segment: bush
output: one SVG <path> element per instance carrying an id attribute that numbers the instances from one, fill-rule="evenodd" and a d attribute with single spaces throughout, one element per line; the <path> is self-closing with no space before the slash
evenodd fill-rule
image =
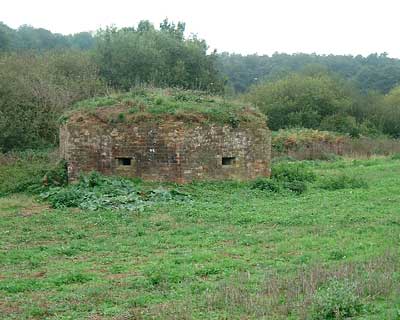
<path id="1" fill-rule="evenodd" d="M 68 182 L 67 162 L 65 160 L 61 160 L 56 164 L 54 168 L 52 168 L 48 171 L 46 173 L 43 179 L 43 185 L 46 186 L 63 186 L 67 184 Z"/>
<path id="2" fill-rule="evenodd" d="M 364 188 L 368 187 L 368 185 L 365 179 L 358 177 L 350 177 L 346 175 L 340 175 L 336 176 L 326 177 L 320 182 L 319 187 L 326 190 L 352 189 L 360 188 Z"/>
<path id="3" fill-rule="evenodd" d="M 278 193 L 280 192 L 282 188 L 282 184 L 275 180 L 264 178 L 259 178 L 252 182 L 251 187 L 253 189 L 257 189 L 265 191 L 269 191 L 271 192 Z"/>
<path id="4" fill-rule="evenodd" d="M 54 170 L 58 171 L 55 159 L 56 158 L 56 154 L 46 151 L 27 151 L 23 152 L 16 152 L 4 154 L 0 154 L 0 196 L 21 192 L 27 192 L 32 193 L 42 188 L 43 184 L 43 179 L 46 174 Z"/>
<path id="5" fill-rule="evenodd" d="M 289 181 L 291 182 L 286 182 L 283 184 L 285 188 L 297 194 L 301 194 L 307 191 L 307 185 L 305 182 L 301 181 Z"/>
<path id="6" fill-rule="evenodd" d="M 301 163 L 290 163 L 279 163 L 272 166 L 272 178 L 280 181 L 291 182 L 299 181 L 304 182 L 312 182 L 316 180 L 316 176 L 315 173 L 308 169 Z"/>
<path id="7" fill-rule="evenodd" d="M 290 151 L 296 151 L 314 145 L 319 146 L 323 145 L 329 147 L 339 146 L 343 143 L 347 136 L 333 132 L 302 128 L 294 128 L 292 129 L 282 129 L 278 131 L 272 133 L 272 146 L 275 152 L 280 153 L 284 153 Z"/>
<path id="8" fill-rule="evenodd" d="M 329 282 L 327 286 L 318 290 L 315 295 L 312 307 L 311 318 L 316 320 L 337 319 L 345 319 L 359 314 L 363 305 L 359 297 L 356 293 L 356 288 L 354 284 L 347 281 L 341 282 L 335 279 Z"/>
<path id="9" fill-rule="evenodd" d="M 396 153 L 392 155 L 391 159 L 394 160 L 400 160 L 400 153 Z"/>
<path id="10" fill-rule="evenodd" d="M 286 162 L 278 162 L 273 165 L 272 170 L 271 179 L 261 178 L 254 180 L 251 185 L 251 188 L 276 193 L 280 193 L 284 191 L 288 191 L 292 192 L 296 194 L 301 194 L 307 191 L 307 182 L 312 182 L 316 180 L 316 175 L 310 170 L 306 168 L 303 164 Z"/>
<path id="11" fill-rule="evenodd" d="M 301 194 L 307 191 L 307 184 L 303 181 L 285 181 L 274 179 L 259 178 L 252 182 L 251 188 L 274 193 L 280 193 L 288 190 L 292 192 L 297 194 Z"/>
<path id="12" fill-rule="evenodd" d="M 70 51 L 50 52 L 39 54 L 7 54 L 0 56 L 0 63 L 2 70 L 0 74 L 0 152 L 7 152 L 11 150 L 19 150 L 31 148 L 43 148 L 56 145 L 58 141 L 58 120 L 63 111 L 76 101 L 96 95 L 104 90 L 103 84 L 98 77 L 97 68 L 87 53 Z"/>
<path id="13" fill-rule="evenodd" d="M 359 137 L 361 129 L 355 118 L 351 116 L 343 114 L 336 114 L 325 118 L 321 121 L 320 128 L 323 130 L 340 132 L 344 133 L 348 133 L 352 137 Z"/>
<path id="14" fill-rule="evenodd" d="M 245 96 L 246 99 L 258 106 L 267 116 L 269 120 L 269 127 L 273 130 L 278 130 L 284 128 L 302 127 L 314 129 L 319 128 L 323 119 L 338 114 L 346 113 L 354 103 L 353 98 L 354 93 L 349 85 L 343 81 L 332 75 L 326 73 L 316 75 L 294 74 L 289 75 L 279 80 L 266 82 L 253 86 Z"/>

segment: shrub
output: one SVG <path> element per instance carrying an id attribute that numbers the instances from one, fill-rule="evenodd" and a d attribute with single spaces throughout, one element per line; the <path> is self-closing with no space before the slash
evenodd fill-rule
<path id="1" fill-rule="evenodd" d="M 59 170 L 54 168 L 57 166 L 55 161 L 56 155 L 51 152 L 38 150 L 36 151 L 32 151 L 16 152 L 4 154 L 0 154 L 0 196 L 21 192 L 35 192 L 43 187 L 43 179 L 47 173 L 57 171 Z M 52 180 L 54 177 L 52 173 Z"/>
<path id="2" fill-rule="evenodd" d="M 297 194 L 301 194 L 307 191 L 307 185 L 305 182 L 301 181 L 291 181 L 289 182 L 284 182 L 284 184 L 283 184 L 285 188 Z"/>
<path id="3" fill-rule="evenodd" d="M 394 160 L 400 160 L 400 153 L 396 153 L 392 155 L 391 159 Z"/>
<path id="4" fill-rule="evenodd" d="M 76 101 L 93 96 L 104 91 L 104 86 L 98 77 L 97 67 L 88 53 L 69 51 L 61 52 L 49 52 L 38 54 L 29 53 L 5 54 L 0 56 L 0 63 L 2 71 L 0 75 L 0 151 L 5 152 L 12 150 L 34 148 L 43 148 L 58 144 L 58 135 L 59 119 L 63 111 Z"/>
<path id="5" fill-rule="evenodd" d="M 360 127 L 357 123 L 355 118 L 351 116 L 343 114 L 336 114 L 325 118 L 321 121 L 320 128 L 324 130 L 331 131 L 335 131 L 344 133 L 348 133 L 352 137 L 360 137 Z"/>
<path id="6" fill-rule="evenodd" d="M 67 184 L 68 183 L 67 162 L 64 160 L 60 160 L 55 166 L 55 167 L 50 169 L 45 175 L 43 179 L 43 184 L 46 186 L 63 186 Z"/>
<path id="7" fill-rule="evenodd" d="M 260 178 L 255 180 L 251 185 L 251 188 L 276 193 L 280 193 L 286 190 L 290 191 L 296 194 L 300 194 L 304 193 L 307 189 L 307 182 L 312 182 L 316 180 L 316 175 L 312 171 L 308 169 L 302 164 L 286 162 L 278 162 L 273 165 L 272 170 L 271 179 Z"/>
<path id="8" fill-rule="evenodd" d="M 297 194 L 302 194 L 307 190 L 307 186 L 305 182 L 301 181 L 282 181 L 274 179 L 259 178 L 252 182 L 251 188 L 274 193 L 280 193 L 286 190 L 288 190 Z"/>
<path id="9" fill-rule="evenodd" d="M 253 189 L 257 189 L 265 191 L 269 191 L 271 192 L 278 193 L 280 192 L 282 188 L 282 184 L 275 180 L 263 178 L 259 178 L 252 182 L 251 187 Z"/>
<path id="10" fill-rule="evenodd" d="M 308 169 L 302 164 L 298 163 L 277 163 L 272 168 L 272 178 L 282 181 L 289 182 L 299 181 L 306 182 L 312 182 L 316 180 L 316 176 L 315 173 Z"/>
<path id="11" fill-rule="evenodd" d="M 363 305 L 360 298 L 357 294 L 355 284 L 348 281 L 339 281 L 335 279 L 329 282 L 327 286 L 319 289 L 314 296 L 311 315 L 313 319 L 317 320 L 334 319 L 343 319 L 354 316 L 360 313 Z"/>
<path id="12" fill-rule="evenodd" d="M 340 175 L 336 176 L 326 177 L 319 183 L 320 188 L 327 190 L 351 189 L 361 188 L 365 188 L 369 186 L 368 185 L 365 179 L 358 177 L 350 177 L 346 175 Z"/>
<path id="13" fill-rule="evenodd" d="M 268 116 L 270 129 L 275 130 L 283 128 L 303 127 L 314 129 L 320 127 L 322 120 L 333 115 L 345 113 L 353 105 L 352 93 L 347 84 L 334 76 L 327 74 L 312 75 L 292 74 L 278 80 L 266 82 L 253 86 L 245 96 L 246 99 L 258 106 Z"/>
<path id="14" fill-rule="evenodd" d="M 362 136 L 358 138 L 351 138 L 350 136 L 332 132 L 297 128 L 299 129 L 289 129 L 281 130 L 272 133 L 272 150 L 273 158 L 281 158 L 287 156 L 300 160 L 337 160 L 337 156 L 348 155 L 353 158 L 361 156 L 370 156 L 374 154 L 381 155 L 388 155 L 400 152 L 400 140 L 391 138 L 387 136 L 375 134 L 372 137 Z"/>

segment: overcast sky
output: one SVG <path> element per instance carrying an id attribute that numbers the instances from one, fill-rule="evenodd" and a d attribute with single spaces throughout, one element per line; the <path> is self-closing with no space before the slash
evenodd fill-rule
<path id="1" fill-rule="evenodd" d="M 252 53 L 269 54 L 276 52 L 297 53 L 295 52 L 334 54 L 363 54 L 388 52 L 391 57 L 400 57 L 400 44 L 398 35 L 400 30 L 400 0 L 248 0 L 244 1 L 226 0 L 204 0 L 200 1 L 180 0 L 40 0 L 0 0 L 0 20 L 14 28 L 22 24 L 27 24 L 65 34 L 87 31 L 93 31 L 101 27 L 113 24 L 117 26 L 132 26 L 144 18 L 158 25 L 166 16 L 172 21 L 186 21 L 187 33 L 195 33 L 201 38 L 205 39 L 211 48 L 215 48 L 220 52 L 225 51 L 246 54 Z"/>

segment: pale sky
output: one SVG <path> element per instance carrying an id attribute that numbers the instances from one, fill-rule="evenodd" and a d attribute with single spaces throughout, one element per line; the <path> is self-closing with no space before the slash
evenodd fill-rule
<path id="1" fill-rule="evenodd" d="M 269 54 L 276 52 L 296 53 L 297 52 L 327 54 L 363 54 L 388 52 L 391 57 L 400 57 L 400 47 L 398 35 L 400 31 L 400 0 L 248 0 L 244 1 L 226 0 L 205 0 L 199 1 L 179 0 L 40 0 L 0 0 L 0 20 L 13 28 L 26 24 L 65 34 L 94 30 L 113 24 L 119 27 L 136 25 L 140 20 L 148 19 L 157 26 L 166 16 L 171 21 L 185 21 L 187 34 L 194 33 L 206 40 L 209 46 L 219 52 L 225 51 L 246 54 L 252 53 Z"/>

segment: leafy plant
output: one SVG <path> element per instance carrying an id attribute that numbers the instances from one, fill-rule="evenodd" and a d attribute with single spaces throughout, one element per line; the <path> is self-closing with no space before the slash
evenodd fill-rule
<path id="1" fill-rule="evenodd" d="M 188 195 L 177 190 L 168 190 L 161 188 L 145 190 L 137 183 L 127 179 L 112 177 L 105 177 L 96 172 L 93 172 L 88 175 L 81 176 L 79 183 L 64 188 L 58 187 L 49 188 L 48 190 L 40 194 L 41 199 L 49 202 L 54 208 L 77 207 L 83 209 L 92 210 L 106 209 L 127 210 L 131 211 L 136 210 L 143 210 L 145 207 L 155 203 L 175 200 L 180 201 L 187 199 Z"/>
<path id="2" fill-rule="evenodd" d="M 359 314 L 362 309 L 363 305 L 360 298 L 357 294 L 355 284 L 348 281 L 339 281 L 335 279 L 328 282 L 327 286 L 320 289 L 315 293 L 312 309 L 312 319 L 316 320 L 337 319 L 345 319 Z"/>
<path id="3" fill-rule="evenodd" d="M 68 182 L 67 163 L 65 160 L 61 160 L 56 164 L 54 168 L 52 168 L 48 171 L 46 173 L 43 179 L 43 184 L 46 186 L 63 186 L 67 184 Z"/>

